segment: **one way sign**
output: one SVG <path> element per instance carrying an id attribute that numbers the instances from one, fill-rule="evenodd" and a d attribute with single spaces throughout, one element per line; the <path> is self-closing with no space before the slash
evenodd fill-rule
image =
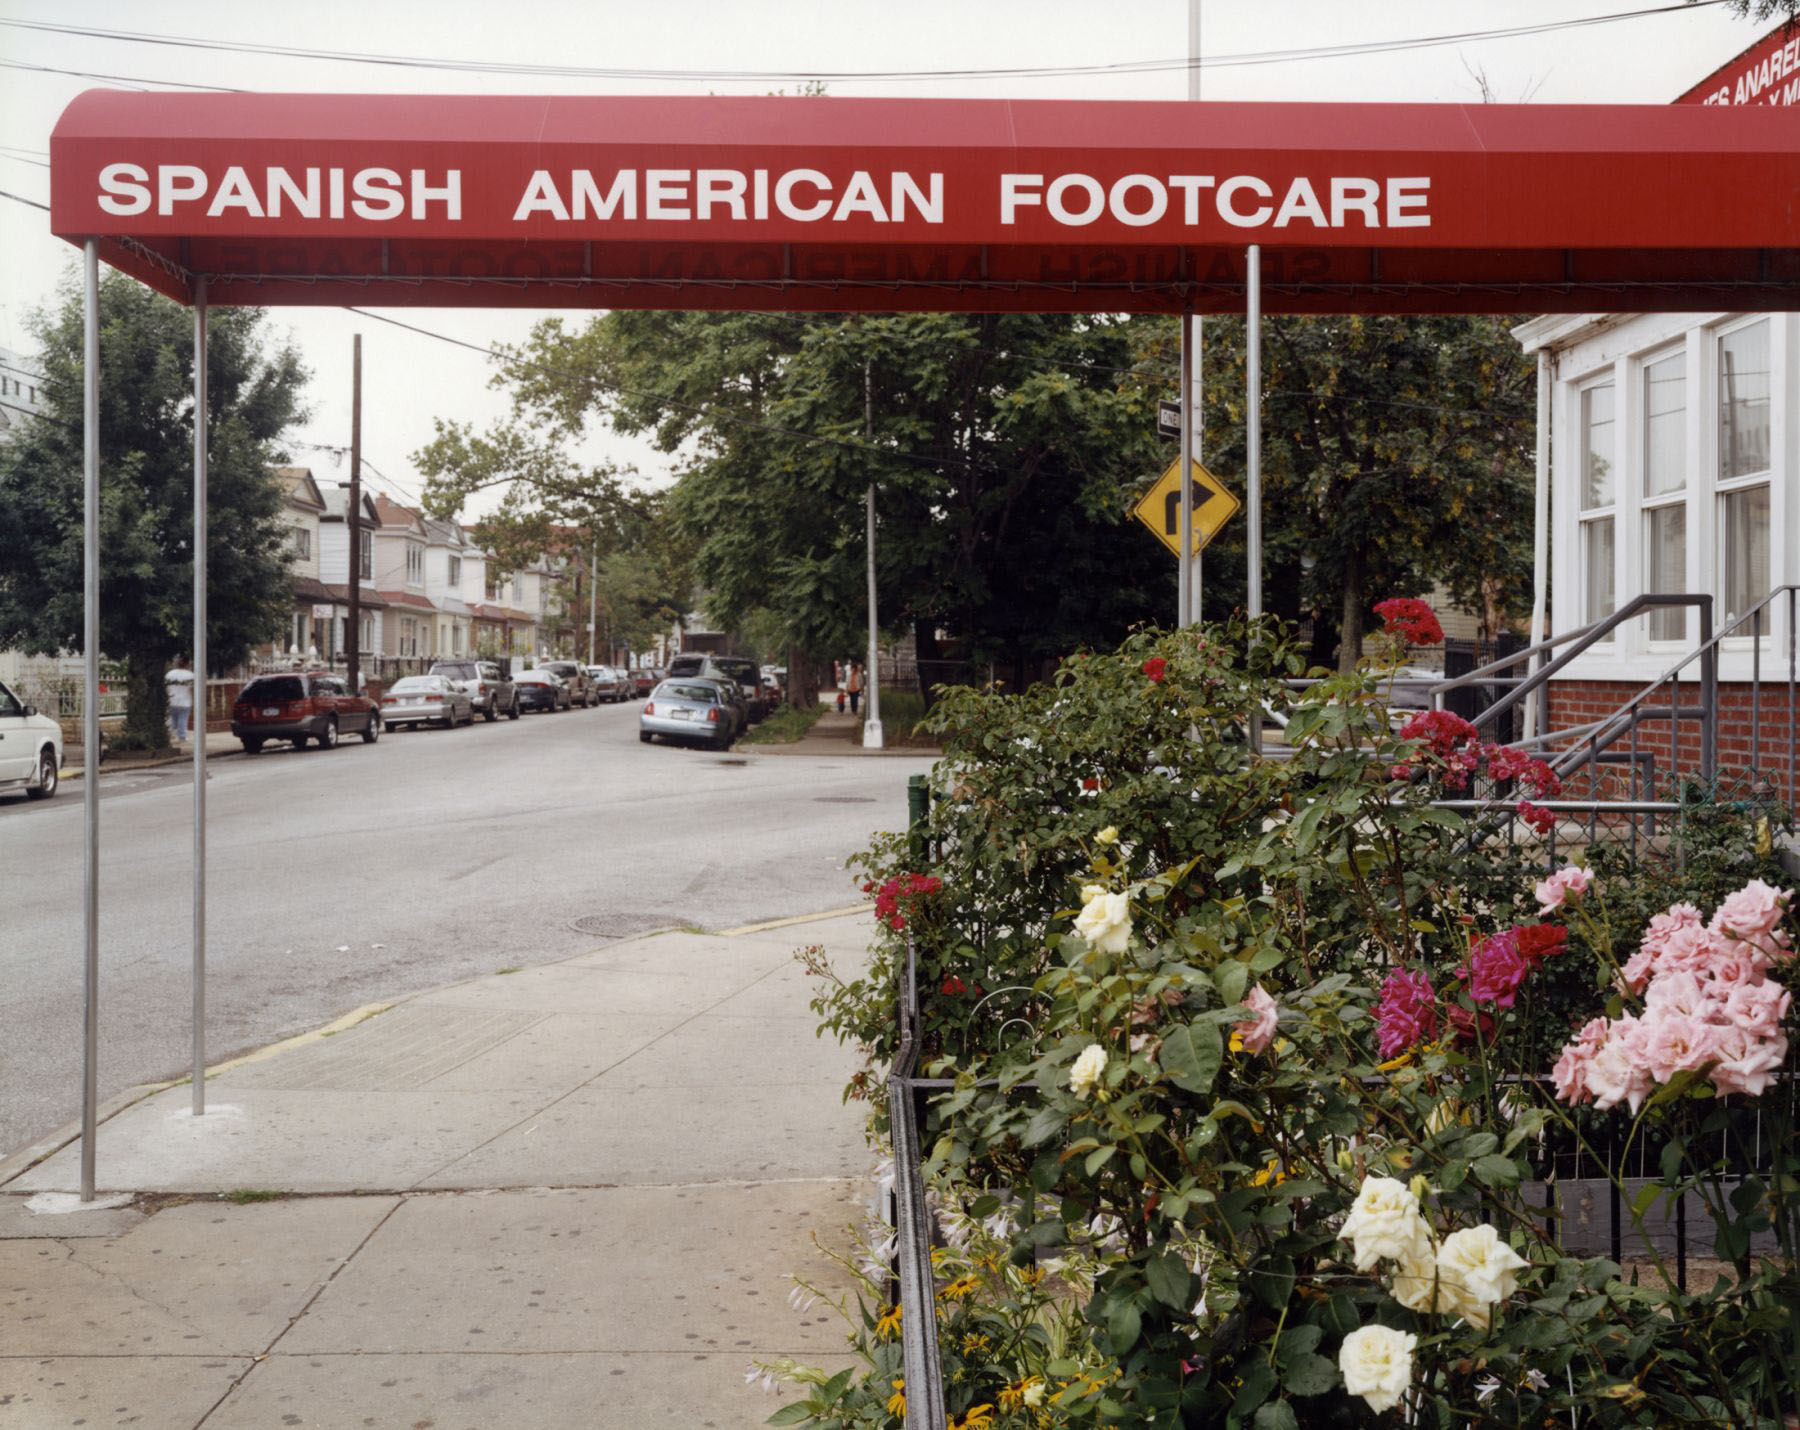
<path id="1" fill-rule="evenodd" d="M 1202 550 L 1240 509 L 1240 503 L 1217 478 L 1196 461 L 1190 470 L 1192 488 L 1194 551 Z M 1180 493 L 1178 479 L 1179 463 L 1179 459 L 1170 465 L 1134 508 L 1134 514 L 1176 555 L 1180 554 Z"/>

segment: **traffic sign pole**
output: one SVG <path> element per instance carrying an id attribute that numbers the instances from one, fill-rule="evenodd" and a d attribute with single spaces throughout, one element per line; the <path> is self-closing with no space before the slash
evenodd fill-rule
<path id="1" fill-rule="evenodd" d="M 1196 314 L 1188 319 L 1192 334 L 1190 342 L 1191 370 L 1187 376 L 1188 390 L 1191 395 L 1190 427 L 1193 462 L 1203 466 L 1203 416 L 1202 399 L 1203 343 L 1203 319 Z M 1203 622 L 1204 558 L 1205 541 L 1197 542 L 1192 555 L 1192 566 L 1189 582 L 1189 620 L 1192 625 Z"/>
<path id="2" fill-rule="evenodd" d="M 1178 542 L 1178 627 L 1183 628 L 1192 623 L 1195 602 L 1192 591 L 1194 568 L 1191 555 L 1193 546 L 1192 480 L 1178 480 L 1179 504 Z M 1194 458 L 1193 445 L 1191 314 L 1184 313 L 1180 321 L 1180 396 L 1181 418 L 1179 472 L 1183 478 L 1191 472 Z"/>
<path id="3" fill-rule="evenodd" d="M 1247 304 L 1246 427 L 1247 451 L 1246 478 L 1248 587 L 1247 592 L 1248 615 L 1253 623 L 1262 613 L 1261 430 L 1262 383 L 1260 245 L 1249 245 L 1247 256 Z M 1251 750 L 1260 753 L 1262 729 L 1261 710 L 1250 712 L 1249 731 Z"/>

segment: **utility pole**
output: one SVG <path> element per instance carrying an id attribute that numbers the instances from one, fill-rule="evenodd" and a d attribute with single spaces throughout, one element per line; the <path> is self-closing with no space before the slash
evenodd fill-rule
<path id="1" fill-rule="evenodd" d="M 346 634 L 347 689 L 353 696 L 359 692 L 361 651 L 360 640 L 361 603 L 360 596 L 360 497 L 362 365 L 361 335 L 353 334 L 353 384 L 349 500 L 346 513 L 346 529 L 348 541 L 347 575 L 348 597 L 348 628 Z"/>
<path id="2" fill-rule="evenodd" d="M 873 443 L 872 366 L 865 358 L 865 434 L 871 449 L 871 477 L 866 493 L 867 582 L 868 588 L 868 658 L 865 681 L 868 712 L 864 725 L 863 744 L 865 748 L 884 748 L 884 739 L 879 710 L 879 694 L 876 545 L 876 490 L 873 478 Z"/>
<path id="3" fill-rule="evenodd" d="M 590 583 L 590 610 L 588 626 L 588 665 L 595 664 L 596 613 L 597 603 L 597 558 L 598 548 L 596 542 L 592 549 L 591 556 Z"/>
<path id="4" fill-rule="evenodd" d="M 1194 464 L 1202 461 L 1201 368 L 1203 357 L 1203 318 L 1190 312 L 1183 317 L 1182 361 L 1184 442 Z M 1183 539 L 1183 563 L 1185 599 L 1181 624 L 1199 624 L 1203 618 L 1203 551 L 1195 550 L 1190 525 Z M 1189 0 L 1187 98 L 1191 103 L 1201 100 L 1202 0 Z M 1191 507 L 1191 493 L 1185 480 L 1192 471 L 1184 457 L 1184 491 Z"/>

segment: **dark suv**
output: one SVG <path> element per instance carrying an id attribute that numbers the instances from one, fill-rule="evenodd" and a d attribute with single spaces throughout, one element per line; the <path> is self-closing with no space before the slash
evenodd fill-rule
<path id="1" fill-rule="evenodd" d="M 366 744 L 378 740 L 382 729 L 379 708 L 365 696 L 349 694 L 343 679 L 329 674 L 308 673 L 257 676 L 242 689 L 234 704 L 230 730 L 249 754 L 258 754 L 267 740 L 289 740 L 297 750 L 305 748 L 310 738 L 321 750 L 335 747 L 341 735 L 360 734 Z"/>
<path id="2" fill-rule="evenodd" d="M 739 713 L 741 728 L 755 720 L 760 720 L 766 712 L 766 706 L 756 694 L 760 679 L 754 662 L 741 658 L 702 653 L 685 653 L 672 658 L 666 678 L 701 678 L 725 681 L 735 688 L 734 704 Z M 743 671 L 746 666 L 752 673 L 751 683 L 745 685 Z"/>
<path id="3" fill-rule="evenodd" d="M 554 660 L 539 662 L 537 668 L 547 671 L 559 677 L 568 689 L 572 706 L 592 707 L 598 703 L 598 697 L 592 680 L 584 667 L 573 661 Z"/>

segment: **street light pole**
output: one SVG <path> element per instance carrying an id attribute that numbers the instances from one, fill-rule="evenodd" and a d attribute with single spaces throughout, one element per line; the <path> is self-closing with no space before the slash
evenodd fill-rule
<path id="1" fill-rule="evenodd" d="M 884 748 L 884 739 L 879 710 L 879 659 L 877 605 L 876 534 L 876 488 L 872 479 L 867 486 L 865 504 L 867 557 L 868 635 L 868 657 L 865 676 L 865 692 L 868 702 L 868 713 L 864 724 L 863 743 L 865 748 Z M 865 358 L 865 433 L 872 450 L 873 446 L 872 366 Z"/>
<path id="2" fill-rule="evenodd" d="M 595 664 L 595 648 L 597 605 L 597 557 L 598 549 L 596 543 L 591 552 L 590 573 L 590 613 L 588 625 L 588 664 Z"/>
<path id="3" fill-rule="evenodd" d="M 346 634 L 346 685 L 352 697 L 360 692 L 361 633 L 360 570 L 360 505 L 362 354 L 360 333 L 353 337 L 353 393 L 352 397 L 350 497 L 346 517 L 346 528 L 348 539 L 347 578 L 348 628 Z"/>

